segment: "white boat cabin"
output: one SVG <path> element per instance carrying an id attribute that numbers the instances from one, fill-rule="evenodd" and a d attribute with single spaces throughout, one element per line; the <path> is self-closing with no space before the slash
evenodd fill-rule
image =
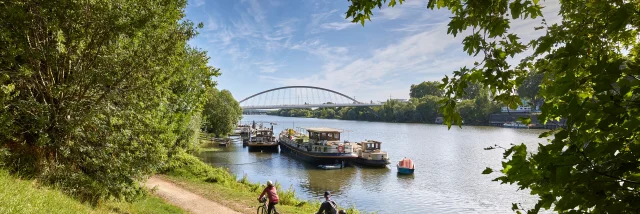
<path id="1" fill-rule="evenodd" d="M 275 136 L 273 136 L 273 130 L 269 129 L 260 129 L 256 130 L 256 135 L 252 137 L 250 141 L 253 142 L 274 142 L 275 140 Z"/>
<path id="2" fill-rule="evenodd" d="M 361 148 L 358 152 L 357 156 L 364 159 L 373 160 L 383 160 L 388 158 L 387 153 L 382 151 L 381 148 L 381 142 L 372 140 L 367 140 L 369 141 L 364 141 L 360 143 Z"/>
<path id="3" fill-rule="evenodd" d="M 350 143 L 344 143 L 340 141 L 340 135 L 343 130 L 328 128 L 306 128 L 309 134 L 309 142 L 311 145 L 311 152 L 334 153 L 353 153 L 353 145 Z"/>

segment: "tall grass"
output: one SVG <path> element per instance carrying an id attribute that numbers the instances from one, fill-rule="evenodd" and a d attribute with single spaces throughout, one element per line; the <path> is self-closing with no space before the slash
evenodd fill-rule
<path id="1" fill-rule="evenodd" d="M 93 210 L 88 206 L 83 204 L 58 191 L 36 186 L 33 182 L 21 180 L 11 177 L 5 170 L 0 170 L 0 213 L 89 213 Z"/>
<path id="2" fill-rule="evenodd" d="M 100 213 L 179 213 L 185 212 L 174 206 L 167 204 L 159 198 L 151 196 L 147 196 L 140 200 L 132 203 L 113 201 L 104 201 L 95 206 L 84 204 L 65 194 L 57 190 L 39 186 L 37 182 L 33 180 L 22 180 L 12 176 L 6 171 L 0 169 L 0 213 Z"/>

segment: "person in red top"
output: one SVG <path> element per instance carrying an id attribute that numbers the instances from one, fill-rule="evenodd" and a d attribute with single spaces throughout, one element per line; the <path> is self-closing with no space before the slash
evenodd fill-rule
<path id="1" fill-rule="evenodd" d="M 279 200 L 276 189 L 272 182 L 270 180 L 268 181 L 267 182 L 267 186 L 263 191 L 261 195 L 259 196 L 258 201 L 266 194 L 269 201 L 267 214 L 271 214 L 271 210 L 273 210 L 275 214 L 279 214 L 276 209 L 275 206 L 278 202 Z"/>

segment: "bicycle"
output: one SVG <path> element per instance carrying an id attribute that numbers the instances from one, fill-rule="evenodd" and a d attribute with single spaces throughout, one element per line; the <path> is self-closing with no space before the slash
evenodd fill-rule
<path id="1" fill-rule="evenodd" d="M 267 205 L 267 198 L 265 197 L 261 198 L 260 197 L 259 201 L 261 204 L 257 209 L 257 214 L 270 214 L 266 212 L 268 212 Z M 273 212 L 275 214 L 279 214 L 279 213 L 275 211 L 275 208 Z"/>
<path id="2" fill-rule="evenodd" d="M 267 214 L 267 203 L 266 205 L 267 200 L 266 197 L 262 197 L 264 198 L 260 198 L 259 201 L 261 204 L 261 206 L 258 206 L 257 210 L 257 214 Z"/>

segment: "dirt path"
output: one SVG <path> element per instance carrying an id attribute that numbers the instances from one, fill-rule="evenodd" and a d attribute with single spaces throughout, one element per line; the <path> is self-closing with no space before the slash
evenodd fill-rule
<path id="1" fill-rule="evenodd" d="M 171 204 L 179 207 L 192 213 L 198 214 L 202 213 L 228 214 L 240 214 L 240 213 L 213 201 L 207 199 L 199 195 L 195 194 L 172 183 L 153 175 L 145 184 L 145 186 L 150 189 L 156 188 L 155 194 L 161 197 Z"/>

